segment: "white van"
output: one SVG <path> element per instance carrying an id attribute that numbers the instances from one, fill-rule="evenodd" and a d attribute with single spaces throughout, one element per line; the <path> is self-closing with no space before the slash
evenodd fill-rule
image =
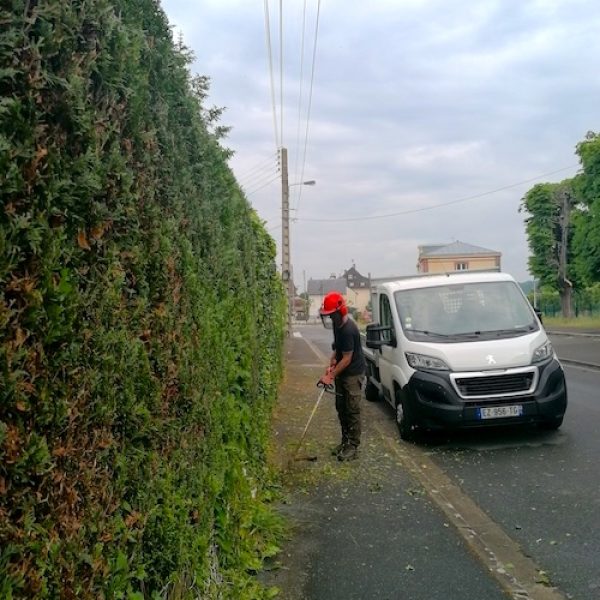
<path id="1" fill-rule="evenodd" d="M 567 393 L 564 373 L 539 319 L 517 282 L 508 274 L 496 272 L 472 272 L 409 278 L 380 284 L 373 290 L 372 305 L 375 322 L 367 326 L 366 337 L 367 380 L 366 395 L 371 402 L 383 396 L 395 409 L 398 428 L 402 439 L 411 439 L 418 429 L 477 427 L 523 423 L 537 423 L 548 430 L 560 427 L 567 405 Z"/>

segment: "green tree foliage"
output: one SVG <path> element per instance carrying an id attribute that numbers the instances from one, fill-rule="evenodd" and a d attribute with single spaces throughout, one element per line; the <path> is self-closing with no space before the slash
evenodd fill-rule
<path id="1" fill-rule="evenodd" d="M 283 292 L 274 267 L 275 246 L 240 191 L 226 163 L 229 153 L 217 143 L 226 130 L 217 125 L 220 110 L 205 108 L 208 80 L 189 77 L 187 51 L 173 43 L 167 20 L 157 0 L 6 0 L 0 9 L 0 351 L 0 598 L 57 598 L 260 597 L 262 592 L 245 573 L 259 568 L 262 557 L 274 553 L 274 518 L 269 511 L 265 455 L 270 413 L 280 375 L 284 307 Z"/>
<path id="2" fill-rule="evenodd" d="M 559 208 L 554 200 L 554 185 L 545 183 L 536 185 L 524 196 L 520 209 L 527 212 L 531 215 L 525 219 L 527 235 L 531 254 L 528 260 L 530 271 L 535 277 L 540 279 L 546 285 L 556 286 L 558 257 L 556 237 L 557 219 Z"/>
<path id="3" fill-rule="evenodd" d="M 530 272 L 544 284 L 560 294 L 563 316 L 571 316 L 571 294 L 576 288 L 579 303 L 588 295 L 586 290 L 600 281 L 600 135 L 590 131 L 577 147 L 583 171 L 575 177 L 557 184 L 538 184 L 526 193 L 520 208 L 531 215 L 525 220 L 531 254 L 529 261 Z"/>
<path id="4" fill-rule="evenodd" d="M 575 273 L 572 263 L 572 231 L 571 216 L 577 202 L 575 179 L 568 179 L 557 184 L 545 183 L 536 185 L 524 195 L 520 209 L 530 214 L 525 221 L 528 240 L 531 253 L 528 263 L 530 271 L 542 284 L 559 291 L 562 303 L 564 316 L 571 316 L 571 298 Z"/>
<path id="5" fill-rule="evenodd" d="M 575 253 L 575 268 L 581 279 L 588 285 L 600 281 L 600 135 L 590 131 L 584 140 L 576 148 L 581 161 L 583 172 L 579 177 L 580 183 L 579 187 L 582 209 L 576 218 L 575 236 L 573 242 Z"/>

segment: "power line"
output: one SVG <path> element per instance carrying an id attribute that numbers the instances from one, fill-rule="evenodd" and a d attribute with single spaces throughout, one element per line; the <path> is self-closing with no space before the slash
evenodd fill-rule
<path id="1" fill-rule="evenodd" d="M 339 222 L 362 221 L 386 218 L 415 213 L 431 210 L 480 198 L 523 185 L 560 172 L 571 169 L 580 165 L 571 165 L 547 173 L 541 174 L 535 177 L 478 194 L 451 201 L 417 209 L 413 209 L 380 215 L 375 215 L 367 216 L 332 219 L 302 218 L 297 218 L 294 220 L 317 222 Z"/>
<path id="2" fill-rule="evenodd" d="M 308 103 L 306 124 L 304 145 L 303 158 L 301 170 L 300 181 L 303 181 L 304 177 L 304 171 L 306 160 L 309 126 L 311 109 L 315 69 L 317 44 L 319 26 L 320 10 L 321 0 L 318 0 L 313 50 L 310 85 L 308 99 Z M 300 186 L 296 208 L 296 214 L 298 214 L 299 206 L 302 195 L 302 186 Z"/>
<path id="3" fill-rule="evenodd" d="M 270 78 L 271 94 L 274 131 L 276 148 L 279 148 L 279 138 L 277 126 L 277 120 L 274 85 L 272 56 L 270 28 L 269 11 L 268 0 L 264 0 L 265 16 L 265 23 L 266 37 L 268 56 Z"/>
<path id="4" fill-rule="evenodd" d="M 242 182 L 240 186 L 247 188 L 253 186 L 255 182 L 267 176 L 271 176 L 275 172 L 279 172 L 279 166 L 269 165 L 251 175 Z"/>
<path id="5" fill-rule="evenodd" d="M 261 166 L 255 167 L 254 169 L 250 170 L 244 175 L 238 178 L 242 180 L 246 180 L 265 170 L 278 169 L 279 167 L 278 161 L 274 159 L 270 159 L 264 162 Z"/>
<path id="6" fill-rule="evenodd" d="M 269 185 L 275 181 L 279 180 L 279 174 L 269 179 L 265 179 L 257 183 L 246 190 L 244 189 L 246 196 L 251 196 L 260 190 Z"/>
<path id="7" fill-rule="evenodd" d="M 300 75 L 299 79 L 300 83 L 298 106 L 298 117 L 296 135 L 296 145 L 294 167 L 294 176 L 297 181 L 298 179 L 298 167 L 300 152 L 300 133 L 302 108 L 303 84 L 304 65 L 305 43 L 306 17 L 306 0 L 304 0 L 303 7 L 302 25 L 301 46 L 300 71 Z"/>
<path id="8" fill-rule="evenodd" d="M 280 52 L 280 123 L 280 146 L 283 146 L 284 142 L 284 130 L 283 121 L 284 117 L 283 115 L 284 111 L 283 94 L 283 66 L 284 62 L 283 57 L 283 0 L 279 0 L 279 30 Z"/>
<path id="9" fill-rule="evenodd" d="M 251 190 L 251 191 L 246 192 L 246 196 L 249 196 L 254 194 L 265 187 L 269 185 L 280 178 L 278 173 L 276 176 L 267 181 L 263 184 L 256 188 Z"/>
<path id="10" fill-rule="evenodd" d="M 241 180 L 247 177 L 255 171 L 263 166 L 268 163 L 272 163 L 274 159 L 278 159 L 278 153 L 274 152 L 269 155 L 268 158 L 262 160 L 251 167 L 242 172 L 236 179 Z"/>
<path id="11" fill-rule="evenodd" d="M 264 175 L 260 178 L 248 184 L 241 187 L 246 191 L 254 190 L 259 187 L 264 183 L 273 179 L 279 178 L 279 173 L 272 173 L 272 172 Z"/>

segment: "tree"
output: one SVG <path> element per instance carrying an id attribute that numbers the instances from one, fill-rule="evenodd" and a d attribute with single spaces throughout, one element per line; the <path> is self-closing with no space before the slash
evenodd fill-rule
<path id="1" fill-rule="evenodd" d="M 581 209 L 575 218 L 575 234 L 573 240 L 573 247 L 575 255 L 574 267 L 577 274 L 586 285 L 590 285 L 596 282 L 600 282 L 600 135 L 593 132 L 588 132 L 586 139 L 577 146 L 577 152 L 580 157 L 583 169 L 583 173 L 578 178 L 578 193 L 581 203 Z"/>
<path id="2" fill-rule="evenodd" d="M 578 203 L 576 178 L 554 184 L 548 183 L 538 184 L 526 193 L 519 210 L 531 214 L 525 220 L 528 239 L 531 255 L 528 261 L 530 272 L 544 284 L 559 292 L 563 317 L 572 317 L 572 298 L 575 274 L 571 263 L 572 247 L 572 224 L 571 213 Z"/>

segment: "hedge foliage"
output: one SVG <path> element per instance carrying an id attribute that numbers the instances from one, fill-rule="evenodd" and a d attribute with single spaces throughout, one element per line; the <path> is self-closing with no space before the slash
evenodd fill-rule
<path id="1" fill-rule="evenodd" d="M 242 194 L 227 164 L 228 152 L 220 144 L 219 110 L 205 108 L 208 80 L 189 76 L 187 50 L 175 44 L 165 16 L 156 0 L 4 0 L 0 9 L 0 179 L 0 598 L 256 598 L 269 593 L 243 574 L 259 568 L 263 557 L 274 553 L 277 522 L 270 509 L 265 458 L 270 412 L 282 371 L 283 292 L 274 267 L 275 245 Z"/>

